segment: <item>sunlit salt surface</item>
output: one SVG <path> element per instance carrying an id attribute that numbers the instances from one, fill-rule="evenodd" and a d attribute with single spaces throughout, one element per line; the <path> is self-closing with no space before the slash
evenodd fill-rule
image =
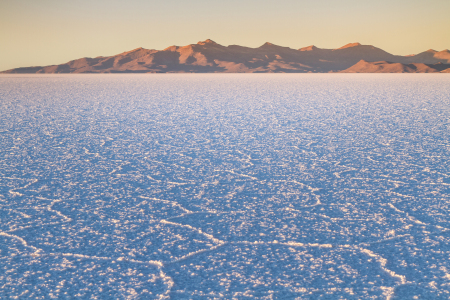
<path id="1" fill-rule="evenodd" d="M 308 75 L 161 74 L 157 75 L 78 75 L 0 76 L 0 298 L 171 299 L 318 299 L 448 299 L 450 295 L 450 77 L 445 74 L 381 75 L 318 74 Z"/>

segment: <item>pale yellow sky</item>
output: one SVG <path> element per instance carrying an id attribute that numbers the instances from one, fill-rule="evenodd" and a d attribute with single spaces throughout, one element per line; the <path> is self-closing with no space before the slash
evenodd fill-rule
<path id="1" fill-rule="evenodd" d="M 444 0 L 339 0 L 317 0 L 313 1 L 291 0 L 239 0 L 218 1 L 196 0 L 188 1 L 172 0 L 158 1 L 130 0 L 126 1 L 112 0 L 74 0 L 70 1 L 44 0 L 0 0 L 0 70 L 29 66 L 60 64 L 76 58 L 113 55 L 139 47 L 151 49 L 162 49 L 172 45 L 186 45 L 210 38 L 223 45 L 236 44 L 252 47 L 258 47 L 267 41 L 296 49 L 313 44 L 321 48 L 336 48 L 351 42 L 374 45 L 393 54 L 402 55 L 418 53 L 430 49 L 441 50 L 450 48 L 450 0 Z"/>

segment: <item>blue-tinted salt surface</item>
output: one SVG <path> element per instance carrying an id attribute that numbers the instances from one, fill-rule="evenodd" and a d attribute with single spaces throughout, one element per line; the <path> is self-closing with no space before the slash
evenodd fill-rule
<path id="1" fill-rule="evenodd" d="M 1 76 L 0 84 L 0 298 L 171 299 L 293 299 L 448 299 L 450 295 L 450 76 L 429 74 L 399 75 L 285 75 L 167 74 L 163 75 L 135 75 Z"/>

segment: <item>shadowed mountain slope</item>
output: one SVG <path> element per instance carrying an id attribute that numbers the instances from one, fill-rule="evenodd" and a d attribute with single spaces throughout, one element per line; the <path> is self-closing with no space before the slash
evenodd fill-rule
<path id="1" fill-rule="evenodd" d="M 267 73 L 271 72 L 298 73 L 313 72 L 317 73 L 330 72 L 411 72 L 440 72 L 435 67 L 429 66 L 440 63 L 445 64 L 450 63 L 450 50 L 439 51 L 429 50 L 416 55 L 404 56 L 396 56 L 374 46 L 351 43 L 336 49 L 322 49 L 315 46 L 310 46 L 299 49 L 279 46 L 268 42 L 257 48 L 244 47 L 236 45 L 224 46 L 209 39 L 198 43 L 185 46 L 171 46 L 163 50 L 151 50 L 140 48 L 109 57 L 84 58 L 71 61 L 64 64 L 40 67 L 27 67 L 8 70 L 1 73 L 161 73 L 184 72 L 202 73 L 217 72 L 230 72 Z M 387 62 L 397 63 L 400 65 L 393 65 Z M 427 64 L 425 66 L 415 64 Z M 377 62 L 371 64 L 367 62 Z"/>

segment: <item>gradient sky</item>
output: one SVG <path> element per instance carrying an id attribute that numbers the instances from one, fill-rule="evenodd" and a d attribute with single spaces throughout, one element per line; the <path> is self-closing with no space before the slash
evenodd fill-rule
<path id="1" fill-rule="evenodd" d="M 139 47 L 151 49 L 163 49 L 171 45 L 186 45 L 210 38 L 223 45 L 237 44 L 252 47 L 257 47 L 268 41 L 279 45 L 298 48 L 313 44 L 321 48 L 336 48 L 351 42 L 374 45 L 396 55 L 415 54 L 429 49 L 442 50 L 450 48 L 450 0 L 260 0 L 228 0 L 224 1 L 204 0 L 130 0 L 126 1 L 112 0 L 0 0 L 0 70 L 19 67 L 58 64 L 77 58 L 113 55 Z"/>

